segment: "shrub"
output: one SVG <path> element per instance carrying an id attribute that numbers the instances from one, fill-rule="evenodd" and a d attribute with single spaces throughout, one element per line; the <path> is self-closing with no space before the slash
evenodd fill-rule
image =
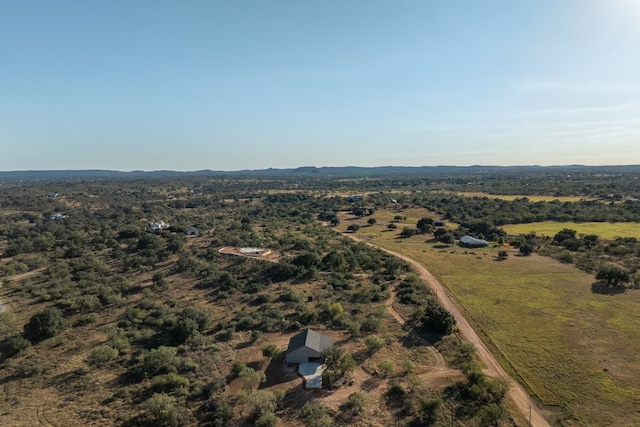
<path id="1" fill-rule="evenodd" d="M 108 345 L 103 345 L 93 350 L 87 360 L 87 364 L 95 366 L 102 366 L 118 357 L 119 351 L 115 348 Z"/>
<path id="2" fill-rule="evenodd" d="M 255 423 L 255 427 L 276 427 L 278 423 L 278 419 L 273 413 L 269 412 L 261 416 L 257 419 Z"/>
<path id="3" fill-rule="evenodd" d="M 420 425 L 432 425 L 437 420 L 438 414 L 442 406 L 442 400 L 435 398 L 433 399 L 421 399 L 419 406 L 419 418 L 421 422 Z"/>
<path id="4" fill-rule="evenodd" d="M 354 414 L 360 414 L 364 410 L 366 401 L 366 395 L 362 392 L 355 392 L 348 396 L 349 405 L 350 405 L 352 409 Z"/>
<path id="5" fill-rule="evenodd" d="M 12 328 L 15 322 L 15 316 L 13 313 L 9 312 L 1 312 L 0 315 L 0 333 L 4 333 L 10 331 Z"/>
<path id="6" fill-rule="evenodd" d="M 388 359 L 385 359 L 378 363 L 378 368 L 380 372 L 383 376 L 387 376 L 391 375 L 394 371 L 395 369 L 395 365 L 392 361 Z"/>
<path id="7" fill-rule="evenodd" d="M 78 297 L 74 300 L 73 305 L 74 309 L 84 313 L 89 313 L 94 312 L 98 310 L 102 307 L 102 303 L 98 297 L 94 295 L 83 295 Z"/>
<path id="8" fill-rule="evenodd" d="M 265 358 L 272 359 L 276 357 L 280 354 L 282 353 L 282 351 L 276 344 L 270 343 L 262 347 L 262 353 Z"/>
<path id="9" fill-rule="evenodd" d="M 238 359 L 233 362 L 231 373 L 231 377 L 233 378 L 237 378 L 247 367 L 245 363 L 241 360 Z"/>
<path id="10" fill-rule="evenodd" d="M 38 375 L 43 372 L 43 367 L 36 363 L 20 363 L 16 368 L 15 375 L 22 377 L 28 377 Z"/>
<path id="11" fill-rule="evenodd" d="M 328 408 L 316 403 L 310 402 L 306 402 L 300 410 L 297 417 L 308 427 L 330 427 L 333 423 Z"/>
<path id="12" fill-rule="evenodd" d="M 176 402 L 176 398 L 163 393 L 156 393 L 145 402 L 144 405 L 147 410 L 154 419 L 163 425 L 174 426 L 178 426 L 180 416 L 179 409 Z"/>
<path id="13" fill-rule="evenodd" d="M 385 340 L 377 335 L 369 335 L 365 340 L 365 344 L 367 348 L 370 353 L 374 353 L 380 349 L 385 344 Z"/>
<path id="14" fill-rule="evenodd" d="M 154 375 L 162 373 L 175 372 L 177 369 L 177 365 L 179 361 L 178 357 L 176 356 L 178 348 L 162 346 L 153 350 L 145 355 L 142 368 L 144 372 L 150 375 Z"/>
<path id="15" fill-rule="evenodd" d="M 187 394 L 190 383 L 188 379 L 179 375 L 175 373 L 170 373 L 168 374 L 158 375 L 152 379 L 152 387 L 155 391 L 160 392 L 177 393 L 183 395 Z"/>
<path id="16" fill-rule="evenodd" d="M 23 337 L 18 335 L 12 337 L 7 340 L 7 350 L 8 354 L 12 356 L 14 355 L 18 355 L 25 351 L 25 350 L 31 346 L 31 342 Z"/>

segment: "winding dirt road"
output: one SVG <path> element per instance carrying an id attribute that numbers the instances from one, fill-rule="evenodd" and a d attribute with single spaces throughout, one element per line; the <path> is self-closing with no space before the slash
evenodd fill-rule
<path id="1" fill-rule="evenodd" d="M 485 374 L 494 378 L 502 378 L 508 381 L 510 388 L 507 396 L 515 405 L 524 418 L 530 421 L 530 425 L 536 427 L 551 427 L 533 400 L 521 385 L 509 376 L 473 329 L 460 310 L 447 293 L 443 285 L 420 263 L 397 252 L 377 246 L 369 242 L 364 241 L 366 244 L 397 257 L 413 266 L 420 276 L 432 288 L 440 302 L 455 318 L 458 329 L 464 338 L 475 346 L 478 356 L 486 364 Z M 363 241 L 353 234 L 342 234 L 358 241 Z M 400 321 L 402 319 L 394 309 L 392 315 Z"/>

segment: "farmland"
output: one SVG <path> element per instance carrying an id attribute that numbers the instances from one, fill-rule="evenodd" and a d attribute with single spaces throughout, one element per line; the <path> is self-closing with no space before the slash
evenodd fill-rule
<path id="1" fill-rule="evenodd" d="M 581 425 L 631 425 L 639 421 L 635 413 L 635 405 L 640 396 L 640 364 L 635 356 L 640 350 L 640 292 L 636 290 L 607 295 L 592 292 L 594 276 L 546 257 L 537 256 L 521 257 L 516 250 L 510 249 L 510 256 L 504 261 L 496 261 L 498 248 L 467 249 L 430 242 L 419 236 L 403 239 L 386 228 L 384 222 L 398 215 L 397 211 L 379 210 L 380 224 L 362 227 L 358 232 L 360 237 L 373 244 L 399 252 L 419 261 L 446 286 L 449 292 L 461 305 L 476 328 L 513 376 L 520 379 L 543 405 L 562 416 L 573 418 Z M 434 212 L 414 210 L 399 213 L 408 218 L 397 223 L 399 229 L 414 223 L 418 218 L 432 216 Z M 352 217 L 346 217 L 344 223 L 358 221 Z"/>
<path id="2" fill-rule="evenodd" d="M 605 239 L 613 239 L 617 237 L 631 237 L 640 238 L 640 223 L 632 222 L 618 222 L 614 223 L 598 222 L 567 222 L 546 221 L 524 224 L 508 224 L 501 227 L 507 232 L 512 235 L 525 234 L 534 231 L 538 234 L 546 236 L 553 237 L 556 233 L 565 228 L 576 230 L 580 234 L 592 234 L 597 235 Z"/>

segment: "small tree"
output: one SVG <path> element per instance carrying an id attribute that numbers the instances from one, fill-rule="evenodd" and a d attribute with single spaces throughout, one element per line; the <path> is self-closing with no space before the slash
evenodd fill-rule
<path id="1" fill-rule="evenodd" d="M 526 242 L 519 247 L 519 253 L 525 256 L 529 256 L 534 250 L 534 245 L 530 243 Z"/>
<path id="2" fill-rule="evenodd" d="M 264 372 L 260 370 L 255 370 L 251 368 L 247 367 L 238 375 L 244 384 L 245 388 L 249 390 L 254 389 L 260 384 L 266 382 L 266 376 Z"/>
<path id="3" fill-rule="evenodd" d="M 453 330 L 453 326 L 456 324 L 455 319 L 444 307 L 434 300 L 429 300 L 423 317 L 422 318 L 422 324 L 427 330 L 431 330 L 444 335 L 449 335 Z"/>
<path id="4" fill-rule="evenodd" d="M 345 374 L 350 372 L 354 370 L 357 365 L 357 363 L 351 354 L 345 354 L 340 360 L 337 367 L 341 372 Z"/>
<path id="5" fill-rule="evenodd" d="M 441 242 L 445 244 L 452 244 L 456 241 L 455 240 L 454 236 L 450 233 L 445 233 L 440 239 Z"/>
<path id="6" fill-rule="evenodd" d="M 330 346 L 332 347 L 327 348 L 321 352 L 321 359 L 323 363 L 327 366 L 327 369 L 335 370 L 337 369 L 341 360 L 345 354 L 344 349 L 340 347 L 334 346 Z"/>
<path id="7" fill-rule="evenodd" d="M 404 227 L 400 234 L 401 237 L 406 238 L 412 237 L 412 236 L 416 234 L 416 229 L 409 227 Z"/>
<path id="8" fill-rule="evenodd" d="M 24 327 L 23 332 L 23 336 L 31 342 L 36 343 L 57 335 L 67 328 L 67 323 L 59 310 L 51 307 L 32 316 L 28 323 Z"/>
<path id="9" fill-rule="evenodd" d="M 596 279 L 603 281 L 609 286 L 618 286 L 630 282 L 630 276 L 628 272 L 617 267 L 613 266 L 606 266 L 599 269 L 596 275 Z"/>
<path id="10" fill-rule="evenodd" d="M 505 250 L 501 250 L 498 252 L 497 259 L 497 260 L 502 261 L 502 260 L 506 260 L 508 257 L 508 252 Z"/>
<path id="11" fill-rule="evenodd" d="M 424 234 L 433 230 L 433 220 L 430 218 L 421 218 L 417 223 L 416 227 L 419 231 L 419 232 Z"/>
<path id="12" fill-rule="evenodd" d="M 360 228 L 361 227 L 357 224 L 352 224 L 347 227 L 347 231 L 349 231 L 353 233 L 357 232 Z"/>
<path id="13" fill-rule="evenodd" d="M 367 222 L 369 225 L 373 225 L 376 224 L 377 221 L 376 218 L 369 218 L 367 221 Z"/>

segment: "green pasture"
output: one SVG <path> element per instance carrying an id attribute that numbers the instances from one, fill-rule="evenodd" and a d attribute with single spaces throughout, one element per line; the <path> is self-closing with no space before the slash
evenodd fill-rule
<path id="1" fill-rule="evenodd" d="M 633 237 L 640 238 L 640 223 L 630 222 L 609 223 L 607 222 L 587 222 L 583 223 L 569 222 L 543 221 L 545 222 L 540 222 L 524 224 L 513 224 L 500 226 L 510 235 L 514 235 L 525 234 L 534 231 L 539 235 L 543 235 L 552 237 L 560 230 L 567 228 L 577 231 L 578 234 L 594 234 L 606 239 L 612 239 L 618 237 Z"/>
<path id="2" fill-rule="evenodd" d="M 528 388 L 545 407 L 561 418 L 568 417 L 575 426 L 640 425 L 637 406 L 640 398 L 640 290 L 629 290 L 624 293 L 609 295 L 592 293 L 594 277 L 575 268 L 537 255 L 522 257 L 515 251 L 510 251 L 507 261 L 496 261 L 497 248 L 471 250 L 454 246 L 440 247 L 418 235 L 405 240 L 397 237 L 403 226 L 415 226 L 415 219 L 421 217 L 421 212 L 412 212 L 406 223 L 400 222 L 397 230 L 389 231 L 381 224 L 363 227 L 356 234 L 374 244 L 402 253 L 423 263 L 445 286 L 467 314 L 469 319 L 508 371 Z M 377 211 L 375 215 L 379 223 L 386 221 L 387 211 Z M 351 223 L 347 220 L 340 225 L 344 230 Z"/>

